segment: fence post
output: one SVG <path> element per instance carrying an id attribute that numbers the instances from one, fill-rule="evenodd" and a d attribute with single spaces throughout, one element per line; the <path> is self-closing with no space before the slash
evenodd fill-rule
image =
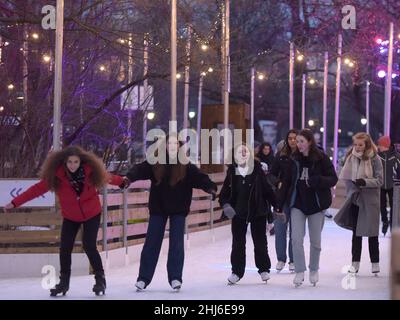
<path id="1" fill-rule="evenodd" d="M 103 220 L 102 225 L 102 241 L 103 251 L 106 252 L 106 271 L 108 268 L 108 255 L 107 236 L 107 224 L 108 208 L 107 197 L 108 193 L 107 186 L 104 186 L 102 190 L 103 205 L 102 210 L 102 216 Z"/>
<path id="2" fill-rule="evenodd" d="M 212 236 L 212 242 L 215 242 L 214 224 L 214 202 L 211 195 L 210 204 L 210 228 Z"/>

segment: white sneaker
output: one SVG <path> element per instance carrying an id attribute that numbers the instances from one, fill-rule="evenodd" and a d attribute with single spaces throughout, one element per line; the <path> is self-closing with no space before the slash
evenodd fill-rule
<path id="1" fill-rule="evenodd" d="M 284 266 L 285 266 L 285 262 L 281 261 L 278 261 L 276 267 L 276 269 L 278 273 L 283 270 Z"/>
<path id="2" fill-rule="evenodd" d="M 135 285 L 135 288 L 136 286 L 138 292 L 141 291 L 143 291 L 145 289 L 146 285 L 144 281 L 137 281 Z"/>
<path id="3" fill-rule="evenodd" d="M 380 272 L 380 268 L 379 263 L 372 263 L 371 268 L 371 272 L 375 274 L 376 275 Z"/>
<path id="4" fill-rule="evenodd" d="M 270 278 L 270 274 L 267 272 L 264 272 L 260 273 L 260 274 L 262 281 L 263 281 L 267 282 Z"/>
<path id="5" fill-rule="evenodd" d="M 319 280 L 319 275 L 318 271 L 310 271 L 309 275 L 309 279 L 310 283 L 314 286 L 316 286 L 316 284 Z"/>
<path id="6" fill-rule="evenodd" d="M 182 283 L 178 280 L 172 280 L 171 282 L 171 286 L 173 290 L 178 291 L 181 289 Z"/>
<path id="7" fill-rule="evenodd" d="M 289 265 L 289 271 L 291 272 L 295 272 L 295 266 L 293 262 L 290 262 Z"/>
<path id="8" fill-rule="evenodd" d="M 348 272 L 351 273 L 358 273 L 360 266 L 360 262 L 358 261 L 353 261 L 351 266 Z"/>
<path id="9" fill-rule="evenodd" d="M 240 280 L 239 276 L 235 275 L 237 274 L 232 273 L 228 278 L 228 284 L 231 285 L 235 284 Z"/>
<path id="10" fill-rule="evenodd" d="M 293 284 L 294 284 L 296 288 L 300 286 L 304 281 L 304 272 L 298 272 L 300 273 L 296 273 L 294 278 L 293 280 Z"/>

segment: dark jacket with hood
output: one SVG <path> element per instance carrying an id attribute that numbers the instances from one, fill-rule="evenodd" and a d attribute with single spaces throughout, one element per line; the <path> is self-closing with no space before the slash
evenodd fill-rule
<path id="1" fill-rule="evenodd" d="M 249 222 L 253 221 L 255 218 L 264 216 L 271 217 L 271 205 L 275 206 L 276 202 L 275 195 L 271 187 L 268 182 L 259 162 L 254 160 L 254 166 L 253 171 L 250 175 L 251 186 L 248 201 L 248 207 L 246 221 Z M 239 177 L 236 173 L 236 165 L 230 165 L 228 168 L 226 177 L 219 195 L 219 202 L 222 208 L 227 202 L 235 209 L 237 198 L 237 180 Z"/>

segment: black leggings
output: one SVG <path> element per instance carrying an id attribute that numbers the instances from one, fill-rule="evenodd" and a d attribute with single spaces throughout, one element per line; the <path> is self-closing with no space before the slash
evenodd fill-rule
<path id="1" fill-rule="evenodd" d="M 101 216 L 100 214 L 84 222 L 76 222 L 66 219 L 63 220 L 61 235 L 60 254 L 60 259 L 61 273 L 66 274 L 71 274 L 71 255 L 73 250 L 75 239 L 81 225 L 83 225 L 83 248 L 95 273 L 100 272 L 104 272 L 100 255 L 97 249 L 97 237 Z"/>
<path id="2" fill-rule="evenodd" d="M 354 224 L 352 240 L 352 262 L 359 262 L 361 258 L 362 244 L 362 236 L 356 236 L 356 230 L 358 217 L 359 207 L 353 204 L 352 207 L 352 213 L 354 220 Z M 379 243 L 377 235 L 376 237 L 368 237 L 369 249 L 370 259 L 373 264 L 379 262 Z"/>

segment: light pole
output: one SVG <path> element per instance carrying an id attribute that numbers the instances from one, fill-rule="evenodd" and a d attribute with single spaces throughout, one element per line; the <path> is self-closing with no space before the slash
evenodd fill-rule
<path id="1" fill-rule="evenodd" d="M 370 82 L 368 81 L 366 81 L 366 119 L 367 123 L 366 124 L 366 130 L 369 135 L 370 133 L 370 118 L 369 114 L 370 104 Z"/>
<path id="2" fill-rule="evenodd" d="M 60 139 L 61 131 L 61 101 L 62 79 L 62 67 L 63 45 L 63 33 L 64 11 L 64 0 L 57 0 L 56 17 L 56 37 L 55 60 L 55 69 L 54 100 L 53 123 L 53 150 L 56 151 L 61 149 L 61 143 Z"/>
<path id="3" fill-rule="evenodd" d="M 328 52 L 325 52 L 324 61 L 324 73 L 323 94 L 323 136 L 322 145 L 325 152 L 327 151 L 326 147 L 327 141 L 327 108 L 328 88 L 328 75 L 329 61 L 329 57 Z"/>
<path id="4" fill-rule="evenodd" d="M 147 129 L 147 122 L 148 116 L 147 118 L 148 111 L 147 109 L 149 105 L 149 101 L 148 82 L 147 78 L 148 70 L 148 42 L 145 34 L 144 41 L 144 54 L 143 58 L 144 66 L 143 72 L 144 82 L 143 88 L 144 93 L 144 97 L 143 101 L 145 102 L 143 106 L 142 107 L 144 111 L 143 126 L 143 154 L 145 158 L 146 152 L 146 145 L 147 139 L 146 141 Z"/>
<path id="5" fill-rule="evenodd" d="M 127 160 L 129 167 L 131 164 L 132 141 L 132 134 L 131 130 L 132 124 L 132 104 L 131 102 L 129 106 L 128 104 L 128 110 L 127 134 L 128 152 L 127 156 Z M 133 76 L 133 59 L 132 54 L 133 56 L 132 39 L 132 33 L 129 33 L 128 40 L 128 84 L 132 82 Z M 132 92 L 134 88 L 130 88 L 128 94 L 128 96 L 132 96 Z M 139 95 L 139 91 L 141 90 L 138 90 L 138 97 Z"/>
<path id="6" fill-rule="evenodd" d="M 230 80 L 230 22 L 230 0 L 225 0 L 225 64 L 226 66 L 225 71 L 224 94 L 224 128 L 226 131 L 229 130 L 229 102 Z M 224 159 L 227 161 L 224 163 L 228 163 L 228 150 L 225 149 L 228 147 L 228 134 L 224 134 Z M 224 166 L 224 170 L 226 170 L 226 166 Z"/>
<path id="7" fill-rule="evenodd" d="M 197 136 L 196 140 L 197 152 L 197 159 L 199 159 L 200 155 L 200 145 L 201 125 L 202 105 L 202 97 L 203 81 L 204 77 L 202 74 L 200 75 L 199 84 L 198 100 L 197 119 Z"/>
<path id="8" fill-rule="evenodd" d="M 388 65 L 387 70 L 385 90 L 384 119 L 384 135 L 390 136 L 390 131 L 391 109 L 391 100 L 392 80 L 393 58 L 393 48 L 394 26 L 392 22 L 390 24 L 389 37 L 388 60 Z"/>
<path id="9" fill-rule="evenodd" d="M 177 0 L 171 0 L 171 121 L 176 121 L 177 109 L 176 111 L 177 106 L 176 87 L 176 81 L 177 59 Z"/>
<path id="10" fill-rule="evenodd" d="M 188 36 L 186 44 L 186 61 L 184 77 L 184 82 L 185 80 L 184 87 L 184 112 L 183 123 L 183 127 L 185 130 L 188 126 L 188 117 L 189 95 L 189 89 L 190 67 L 190 61 L 191 39 L 191 35 L 192 29 L 190 23 L 187 28 L 188 32 Z"/>
<path id="11" fill-rule="evenodd" d="M 294 119 L 293 112 L 294 114 L 294 55 L 295 57 L 294 49 L 294 45 L 291 41 L 290 45 L 290 49 L 289 68 L 289 129 L 293 128 L 294 122 L 293 123 Z"/>
<path id="12" fill-rule="evenodd" d="M 302 120 L 301 125 L 303 130 L 305 127 L 305 104 L 306 86 L 306 76 L 304 73 L 302 76 L 302 112 Z"/>
<path id="13" fill-rule="evenodd" d="M 337 62 L 336 83 L 335 104 L 334 127 L 334 133 L 333 156 L 333 164 L 335 169 L 337 169 L 338 146 L 339 124 L 339 119 L 340 97 L 340 86 L 341 70 L 342 40 L 342 36 L 340 33 L 338 36 L 338 51 Z"/>

